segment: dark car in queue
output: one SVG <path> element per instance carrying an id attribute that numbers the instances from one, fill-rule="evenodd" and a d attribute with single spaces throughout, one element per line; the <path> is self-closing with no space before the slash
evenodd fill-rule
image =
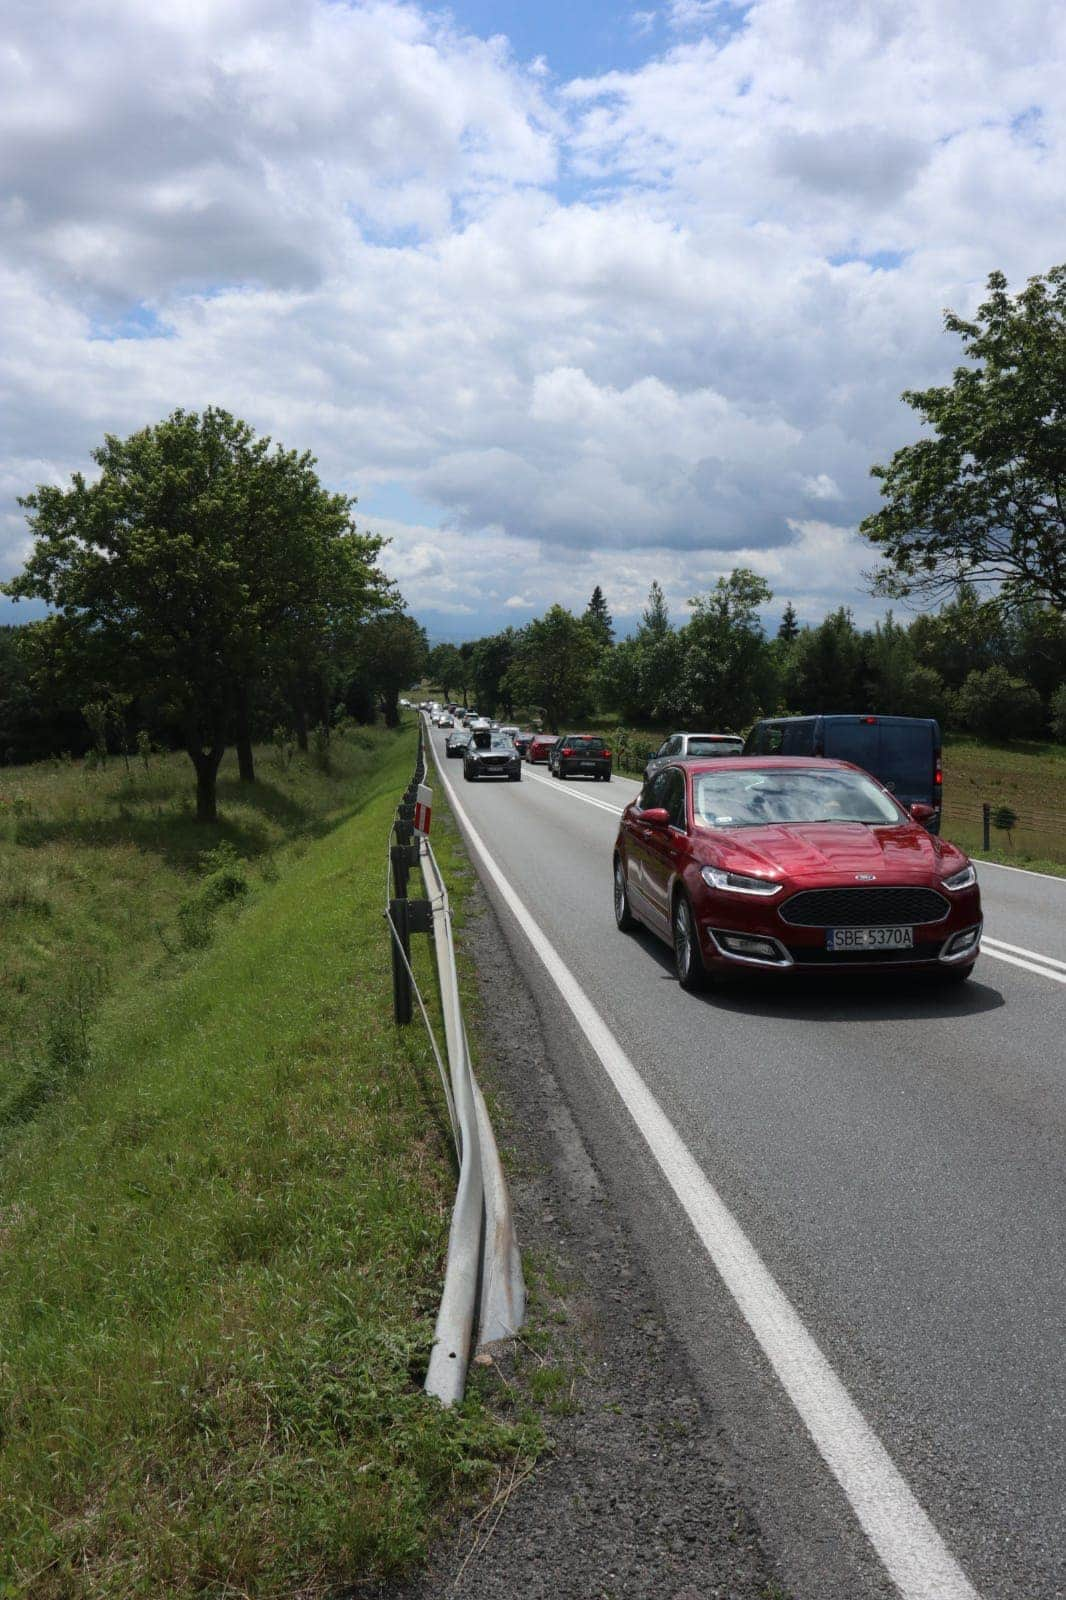
<path id="1" fill-rule="evenodd" d="M 906 806 L 920 802 L 931 809 L 926 828 L 939 833 L 943 796 L 942 735 L 936 719 L 873 714 L 821 714 L 817 715 L 762 719 L 751 728 L 744 745 L 745 755 L 819 756 L 856 764 L 891 791 Z"/>
<path id="2" fill-rule="evenodd" d="M 463 753 L 463 765 L 464 777 L 468 782 L 488 777 L 504 777 L 515 782 L 521 781 L 521 760 L 510 738 L 497 732 L 478 730 L 473 737 Z"/>
<path id="3" fill-rule="evenodd" d="M 982 924 L 980 895 L 975 866 L 962 850 L 926 830 L 929 807 L 919 802 L 906 809 L 882 784 L 851 764 L 833 760 L 740 757 L 669 765 L 653 776 L 622 816 L 613 861 L 615 919 L 624 932 L 639 921 L 673 947 L 677 979 L 689 990 L 730 972 L 801 973 L 898 971 L 901 976 L 928 973 L 946 982 L 968 979 L 979 952 Z"/>
<path id="4" fill-rule="evenodd" d="M 534 734 L 529 731 L 519 731 L 513 737 L 513 742 L 517 751 L 522 759 L 526 759 L 529 747 L 533 740 Z"/>
<path id="5" fill-rule="evenodd" d="M 452 730 L 447 737 L 445 748 L 446 756 L 453 759 L 462 757 L 472 738 L 471 732 L 465 728 L 459 727 Z"/>
<path id="6" fill-rule="evenodd" d="M 583 732 L 563 735 L 552 748 L 549 758 L 549 768 L 555 778 L 564 779 L 573 776 L 591 777 L 598 781 L 610 781 L 612 766 L 612 753 L 610 745 L 600 736 Z"/>
<path id="7" fill-rule="evenodd" d="M 531 764 L 547 763 L 552 749 L 558 741 L 558 735 L 551 733 L 536 733 L 527 749 L 526 759 Z"/>
<path id="8" fill-rule="evenodd" d="M 744 740 L 742 736 L 722 733 L 693 733 L 679 732 L 671 735 L 647 763 L 644 770 L 645 782 L 663 766 L 672 761 L 685 759 L 714 758 L 743 754 Z"/>

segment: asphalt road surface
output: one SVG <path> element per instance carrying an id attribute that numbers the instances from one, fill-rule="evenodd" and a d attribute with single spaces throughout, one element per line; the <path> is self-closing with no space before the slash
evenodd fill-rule
<path id="1" fill-rule="evenodd" d="M 914 1600 L 1050 1600 L 1066 1596 L 1066 1183 L 1066 881 L 980 866 L 988 945 L 972 981 L 955 990 L 847 976 L 805 984 L 752 980 L 706 997 L 685 994 L 673 979 L 670 952 L 649 934 L 620 935 L 611 910 L 611 854 L 619 813 L 639 785 L 551 779 L 544 767 L 523 767 L 523 783 L 466 783 L 435 729 L 430 736 L 472 845 L 471 854 L 565 1066 L 563 1089 L 611 1198 L 628 1219 L 665 1308 L 745 1477 L 762 1526 L 799 1600 L 849 1600 L 898 1595 Z"/>

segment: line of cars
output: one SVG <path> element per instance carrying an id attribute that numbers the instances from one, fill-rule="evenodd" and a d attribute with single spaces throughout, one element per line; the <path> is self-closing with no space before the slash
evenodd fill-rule
<path id="1" fill-rule="evenodd" d="M 939 837 L 943 771 L 939 727 L 930 719 L 844 715 L 762 720 L 747 735 L 677 733 L 670 736 L 647 762 L 642 792 L 622 813 L 612 859 L 615 923 L 625 933 L 641 923 L 671 946 L 678 981 L 693 990 L 733 971 L 821 974 L 830 971 L 924 973 L 948 983 L 968 979 L 979 953 L 983 923 L 976 867 L 963 851 Z M 500 775 L 520 782 L 522 761 L 546 763 L 555 777 L 581 775 L 610 781 L 612 751 L 599 735 L 524 734 L 509 728 L 456 730 L 448 736 L 448 753 L 463 755 L 465 777 Z"/>

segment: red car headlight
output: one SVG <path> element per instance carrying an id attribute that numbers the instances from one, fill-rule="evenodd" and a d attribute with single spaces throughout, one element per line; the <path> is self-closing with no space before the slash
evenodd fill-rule
<path id="1" fill-rule="evenodd" d="M 724 869 L 708 866 L 704 866 L 701 870 L 702 879 L 711 888 L 724 891 L 764 897 L 769 897 L 778 893 L 782 887 L 780 883 L 742 874 L 731 872 Z"/>
<path id="2" fill-rule="evenodd" d="M 971 861 L 962 869 L 941 881 L 941 886 L 950 892 L 956 892 L 974 886 L 977 882 L 977 872 Z"/>

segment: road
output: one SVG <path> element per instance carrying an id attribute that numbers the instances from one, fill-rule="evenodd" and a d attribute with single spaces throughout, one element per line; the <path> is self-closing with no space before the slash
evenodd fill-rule
<path id="1" fill-rule="evenodd" d="M 854 979 L 802 985 L 752 981 L 707 997 L 684 994 L 673 978 L 669 951 L 648 934 L 620 935 L 611 912 L 611 850 L 620 809 L 639 789 L 635 782 L 559 782 L 527 766 L 522 784 L 465 784 L 435 730 L 431 740 L 460 811 L 499 869 L 472 855 L 552 1036 L 571 1110 L 615 1203 L 625 1215 L 797 1600 L 847 1600 L 903 1594 L 911 1600 L 1049 1600 L 1066 1595 L 1066 1212 L 1063 1162 L 1066 1099 L 1066 881 L 980 867 L 989 946 L 972 981 L 956 991 Z M 735 1221 L 742 1239 L 844 1397 L 843 1434 L 827 1445 L 787 1371 L 790 1357 L 757 1331 L 741 1287 L 717 1270 L 686 1191 L 707 1181 Z M 699 1180 L 673 1177 L 632 1105 L 645 1094 L 698 1168 Z M 532 941 L 535 927 L 583 993 L 590 1015 L 580 1025 Z M 627 1107 L 595 1044 L 601 1028 L 640 1077 Z"/>

